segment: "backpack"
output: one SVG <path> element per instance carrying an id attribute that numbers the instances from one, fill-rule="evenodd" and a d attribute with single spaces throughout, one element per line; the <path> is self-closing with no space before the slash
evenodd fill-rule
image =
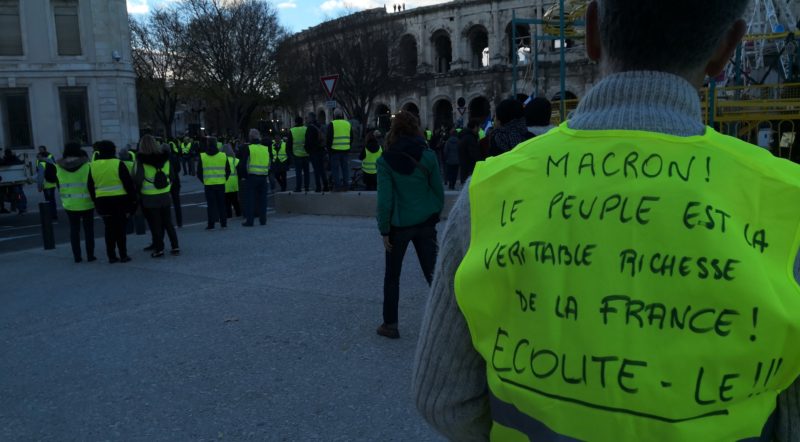
<path id="1" fill-rule="evenodd" d="M 44 171 L 44 178 L 46 182 L 52 183 L 56 183 L 58 179 L 57 178 L 57 170 L 54 164 L 48 162 L 45 164 Z"/>
<path id="2" fill-rule="evenodd" d="M 163 189 L 169 186 L 169 182 L 168 178 L 161 168 L 156 171 L 154 178 L 153 184 L 156 189 Z"/>

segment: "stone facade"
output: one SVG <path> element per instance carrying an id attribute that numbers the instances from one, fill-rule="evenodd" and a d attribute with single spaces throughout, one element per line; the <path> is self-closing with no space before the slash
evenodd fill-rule
<path id="1" fill-rule="evenodd" d="M 549 0 L 458 0 L 452 2 L 393 13 L 378 9 L 359 13 L 372 17 L 376 23 L 385 23 L 386 19 L 399 22 L 405 31 L 395 49 L 400 56 L 393 57 L 393 66 L 409 79 L 412 87 L 402 93 L 381 95 L 373 104 L 369 120 L 369 126 L 385 126 L 391 113 L 404 109 L 417 112 L 424 128 L 464 124 L 470 119 L 482 120 L 494 112 L 495 106 L 503 99 L 513 95 L 512 55 L 520 48 L 526 60 L 521 60 L 517 76 L 516 93 L 526 95 L 534 93 L 551 99 L 560 94 L 560 56 L 555 41 L 545 39 L 556 36 L 546 32 L 541 25 L 519 25 L 516 44 L 512 43 L 511 18 L 541 18 L 556 2 Z M 566 58 L 566 96 L 581 97 L 597 80 L 599 74 L 595 64 L 587 59 L 580 39 L 569 40 Z M 337 24 L 328 22 L 305 31 L 294 37 L 300 41 L 317 39 Z M 531 61 L 533 48 L 538 48 L 538 62 Z M 330 117 L 330 111 L 320 107 L 314 111 Z M 531 35 L 545 37 L 533 43 Z M 457 104 L 463 97 L 464 107 Z M 311 110 L 310 102 L 306 110 Z"/>
<path id="2" fill-rule="evenodd" d="M 0 56 L 0 99 L 6 94 L 16 94 L 27 99 L 30 146 L 46 145 L 52 153 L 59 154 L 68 138 L 80 138 L 85 145 L 98 140 L 109 139 L 121 146 L 138 141 L 139 135 L 136 100 L 135 75 L 132 64 L 126 0 L 22 0 L 17 3 L 21 33 L 21 54 Z M 18 131 L 26 116 L 12 113 L 25 111 L 18 106 L 12 107 L 4 105 L 0 121 L 0 146 L 27 147 L 18 145 L 21 138 L 10 136 L 11 130 Z M 58 26 L 68 27 L 73 23 L 56 15 L 72 13 L 76 7 L 77 23 L 79 46 L 77 50 L 62 50 Z M 78 55 L 60 55 L 64 52 L 78 52 Z"/>

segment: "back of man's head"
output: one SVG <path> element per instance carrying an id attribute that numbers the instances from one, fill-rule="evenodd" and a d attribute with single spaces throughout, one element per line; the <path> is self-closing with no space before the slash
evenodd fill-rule
<path id="1" fill-rule="evenodd" d="M 261 134 L 260 133 L 257 129 L 253 128 L 252 127 L 249 132 L 248 138 L 251 143 L 259 143 L 261 138 Z"/>
<path id="2" fill-rule="evenodd" d="M 468 130 L 472 131 L 476 130 L 479 126 L 479 122 L 476 120 L 470 120 L 468 123 L 468 127 L 467 125 Z"/>
<path id="3" fill-rule="evenodd" d="M 648 70 L 666 72 L 686 76 L 704 68 L 733 24 L 743 16 L 750 0 L 599 0 L 598 11 L 600 41 L 611 71 Z"/>
<path id="4" fill-rule="evenodd" d="M 527 126 L 532 127 L 549 126 L 551 121 L 552 113 L 552 106 L 549 100 L 543 97 L 537 97 L 528 102 L 528 103 L 525 107 L 525 118 Z"/>
<path id="5" fill-rule="evenodd" d="M 334 113 L 334 119 L 343 119 L 343 115 L 342 111 L 338 110 L 337 109 Z"/>
<path id="6" fill-rule="evenodd" d="M 300 116 L 296 116 L 294 120 L 295 125 L 299 125 L 297 126 L 303 125 L 303 118 Z"/>

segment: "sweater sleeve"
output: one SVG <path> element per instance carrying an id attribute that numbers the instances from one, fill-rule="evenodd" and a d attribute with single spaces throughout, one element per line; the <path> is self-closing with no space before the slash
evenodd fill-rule
<path id="1" fill-rule="evenodd" d="M 454 275 L 469 247 L 470 229 L 470 216 L 468 191 L 464 189 L 452 210 L 444 233 L 440 255 L 425 314 L 423 318 L 414 366 L 412 386 L 417 408 L 430 425 L 449 439 L 460 441 L 487 441 L 491 426 L 486 378 L 485 362 L 474 348 L 466 322 L 456 303 L 454 288 Z"/>
<path id="2" fill-rule="evenodd" d="M 393 186 L 394 184 L 391 178 L 391 172 L 387 163 L 381 157 L 377 163 L 378 192 L 377 205 L 377 220 L 380 233 L 384 236 L 389 235 L 390 231 L 394 192 Z"/>

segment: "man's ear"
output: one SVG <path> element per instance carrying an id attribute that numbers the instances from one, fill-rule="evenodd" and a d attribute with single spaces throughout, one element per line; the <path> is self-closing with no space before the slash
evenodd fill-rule
<path id="1" fill-rule="evenodd" d="M 597 1 L 592 1 L 588 6 L 586 13 L 586 33 L 585 40 L 587 56 L 592 60 L 599 63 L 602 54 L 601 39 L 599 29 L 599 14 Z"/>
<path id="2" fill-rule="evenodd" d="M 731 58 L 746 32 L 747 26 L 745 21 L 741 19 L 733 24 L 726 33 L 713 54 L 705 69 L 705 73 L 711 77 L 716 77 L 721 73 Z"/>

